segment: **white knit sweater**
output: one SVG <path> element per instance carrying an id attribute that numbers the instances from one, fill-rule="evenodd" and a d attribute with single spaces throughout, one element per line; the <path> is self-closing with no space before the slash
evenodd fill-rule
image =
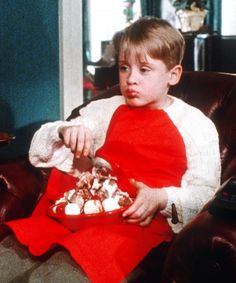
<path id="1" fill-rule="evenodd" d="M 167 219 L 174 232 L 178 233 L 186 223 L 190 221 L 213 195 L 220 184 L 220 178 L 221 172 L 218 134 L 212 121 L 208 118 L 199 110 L 189 105 L 177 98 L 171 97 L 174 101 L 170 106 L 164 109 L 178 129 L 183 138 L 186 147 L 187 165 L 187 169 L 181 181 L 181 188 L 171 187 L 164 188 L 168 195 L 168 203 L 166 208 L 161 212 Z M 58 121 L 44 124 L 35 134 L 32 140 L 29 155 L 30 160 L 32 164 L 38 167 L 56 167 L 61 170 L 74 175 L 79 175 L 78 167 L 75 167 L 74 156 L 68 148 L 64 146 L 58 135 L 58 128 L 63 125 L 75 125 L 82 124 L 89 128 L 93 134 L 93 143 L 90 154 L 93 157 L 98 148 L 104 143 L 107 129 L 112 116 L 117 107 L 125 103 L 123 96 L 115 96 L 111 98 L 94 101 L 80 111 L 80 116 L 70 121 Z M 179 220 L 178 224 L 173 224 L 171 221 L 172 214 L 171 209 L 172 204 L 175 204 Z"/>

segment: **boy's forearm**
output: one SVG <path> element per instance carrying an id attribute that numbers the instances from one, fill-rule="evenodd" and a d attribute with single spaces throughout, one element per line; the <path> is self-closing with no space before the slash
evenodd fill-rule
<path id="1" fill-rule="evenodd" d="M 53 167 L 55 162 L 62 162 L 63 156 L 68 159 L 69 150 L 64 147 L 63 141 L 59 138 L 58 128 L 68 122 L 60 121 L 56 121 L 58 122 L 47 123 L 42 126 L 34 135 L 30 145 L 29 154 L 29 159 L 31 163 L 35 166 L 40 167 Z M 60 160 L 55 160 L 58 159 Z"/>

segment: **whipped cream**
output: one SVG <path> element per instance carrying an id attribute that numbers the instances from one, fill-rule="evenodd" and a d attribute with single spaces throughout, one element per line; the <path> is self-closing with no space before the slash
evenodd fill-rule
<path id="1" fill-rule="evenodd" d="M 76 183 L 76 187 L 64 193 L 63 197 L 62 197 L 55 202 L 56 206 L 62 203 L 66 204 L 65 205 L 65 215 L 78 215 L 82 213 L 87 214 L 99 213 L 105 211 L 105 212 L 115 210 L 131 204 L 132 200 L 127 192 L 123 192 L 118 186 L 117 182 L 117 178 L 108 174 L 106 175 L 98 169 L 94 167 L 91 172 L 87 171 L 82 174 Z"/>

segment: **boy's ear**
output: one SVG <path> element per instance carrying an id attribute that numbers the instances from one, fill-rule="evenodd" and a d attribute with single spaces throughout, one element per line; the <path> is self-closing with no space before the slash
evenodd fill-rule
<path id="1" fill-rule="evenodd" d="M 175 66 L 169 71 L 170 73 L 170 78 L 169 83 L 171 86 L 176 85 L 179 81 L 181 77 L 182 73 L 183 70 L 181 65 L 177 65 Z"/>

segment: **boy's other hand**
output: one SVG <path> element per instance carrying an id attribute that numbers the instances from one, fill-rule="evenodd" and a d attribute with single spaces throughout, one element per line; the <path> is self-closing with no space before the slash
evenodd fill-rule
<path id="1" fill-rule="evenodd" d="M 150 224 L 152 220 L 155 216 L 157 212 L 165 208 L 166 207 L 168 198 L 167 193 L 164 189 L 159 189 L 151 188 L 144 184 L 144 183 L 133 180 L 130 181 L 137 190 L 137 196 L 134 202 L 122 215 L 128 223 L 139 223 L 140 226 L 146 226 Z"/>

